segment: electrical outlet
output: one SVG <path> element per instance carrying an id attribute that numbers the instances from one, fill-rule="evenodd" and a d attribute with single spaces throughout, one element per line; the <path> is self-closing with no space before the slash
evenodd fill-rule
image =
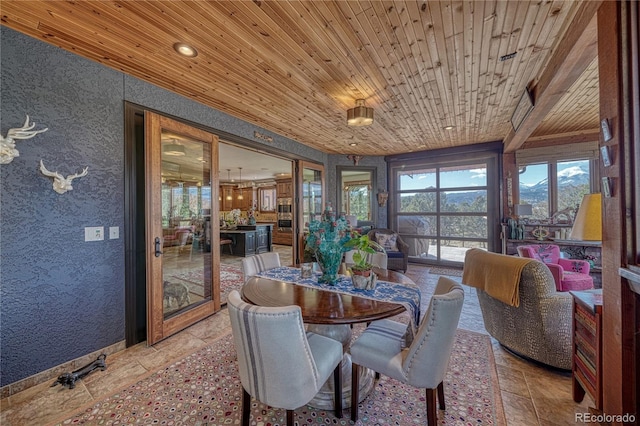
<path id="1" fill-rule="evenodd" d="M 104 227 L 85 227 L 85 241 L 100 241 L 104 240 Z"/>
<path id="2" fill-rule="evenodd" d="M 109 227 L 109 239 L 118 239 L 119 237 L 119 227 L 115 226 L 116 227 Z"/>

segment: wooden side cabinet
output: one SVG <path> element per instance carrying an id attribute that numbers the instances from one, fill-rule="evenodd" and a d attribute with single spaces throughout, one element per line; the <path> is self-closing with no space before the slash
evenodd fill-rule
<path id="1" fill-rule="evenodd" d="M 582 402 L 586 391 L 592 397 L 595 403 L 595 408 L 599 410 L 602 408 L 602 342 L 601 330 L 602 318 L 602 289 L 583 291 L 570 291 L 574 299 L 573 308 L 573 340 L 572 383 L 573 398 L 575 402 Z"/>

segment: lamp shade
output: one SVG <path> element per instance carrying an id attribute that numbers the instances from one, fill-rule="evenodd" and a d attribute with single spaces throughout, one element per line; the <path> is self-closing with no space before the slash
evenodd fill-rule
<path id="1" fill-rule="evenodd" d="M 374 113 L 373 108 L 366 107 L 364 103 L 364 99 L 357 99 L 356 102 L 356 107 L 352 108 L 347 111 L 347 124 L 350 126 L 365 126 L 373 124 L 373 117 Z"/>
<path id="2" fill-rule="evenodd" d="M 530 216 L 533 214 L 532 211 L 532 205 L 530 204 L 516 204 L 515 207 L 515 214 L 518 216 Z"/>
<path id="3" fill-rule="evenodd" d="M 602 241 L 602 218 L 601 193 L 595 193 L 593 194 L 586 194 L 583 198 L 576 216 L 572 230 L 570 239 L 574 240 L 593 241 Z"/>

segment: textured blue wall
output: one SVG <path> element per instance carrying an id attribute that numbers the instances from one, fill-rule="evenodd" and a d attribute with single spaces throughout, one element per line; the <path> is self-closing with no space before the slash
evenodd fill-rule
<path id="1" fill-rule="evenodd" d="M 0 166 L 0 350 L 0 387 L 123 340 L 125 332 L 123 195 L 124 191 L 124 100 L 253 140 L 254 129 L 274 137 L 273 143 L 264 144 L 323 163 L 327 162 L 328 155 L 170 92 L 9 29 L 2 27 L 0 35 L 1 47 L 1 116 L 0 131 L 4 136 L 9 128 L 21 127 L 27 113 L 39 128 L 48 127 L 48 131 L 31 139 L 16 142 L 20 155 L 10 164 Z M 65 175 L 75 173 L 88 165 L 89 175 L 73 181 L 74 190 L 62 195 L 53 192 L 51 179 L 41 175 L 38 168 L 41 158 L 49 170 L 56 170 Z M 119 226 L 121 239 L 84 243 L 85 226 Z"/>
<path id="2" fill-rule="evenodd" d="M 22 126 L 27 113 L 39 128 L 48 127 L 48 131 L 33 138 L 16 142 L 20 155 L 12 163 L 0 166 L 1 192 L 1 288 L 0 301 L 1 323 L 1 386 L 122 340 L 124 335 L 124 247 L 122 239 L 84 243 L 84 226 L 123 226 L 123 87 L 121 74 L 2 27 L 1 116 L 1 132 L 4 136 L 9 128 Z M 62 195 L 52 191 L 52 180 L 39 172 L 40 158 L 48 169 L 66 175 L 76 173 L 89 166 L 89 175 L 73 181 L 74 190 Z"/>

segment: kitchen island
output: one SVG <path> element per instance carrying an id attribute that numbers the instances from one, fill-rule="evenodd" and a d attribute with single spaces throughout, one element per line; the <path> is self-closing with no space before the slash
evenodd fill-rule
<path id="1" fill-rule="evenodd" d="M 220 229 L 220 239 L 228 239 L 232 241 L 232 251 L 234 256 L 239 256 L 246 257 L 265 252 L 272 251 L 272 237 L 273 223 L 259 223 L 255 225 L 239 225 L 234 229 Z"/>

